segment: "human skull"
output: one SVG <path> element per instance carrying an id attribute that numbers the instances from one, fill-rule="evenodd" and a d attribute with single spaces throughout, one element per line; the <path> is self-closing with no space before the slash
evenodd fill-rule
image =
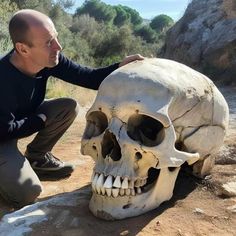
<path id="1" fill-rule="evenodd" d="M 90 203 L 90 209 L 95 216 L 109 220 L 120 219 L 139 215 L 155 208 L 172 197 L 176 179 L 182 165 L 186 163 L 193 166 L 194 175 L 203 176 L 208 174 L 213 164 L 214 156 L 223 142 L 228 122 L 228 107 L 226 101 L 210 79 L 198 72 L 182 64 L 169 60 L 156 58 L 133 62 L 116 70 L 105 79 L 100 86 L 96 99 L 86 116 L 87 123 L 82 140 L 81 150 L 82 154 L 91 156 L 95 162 L 94 173 L 92 177 L 92 188 L 93 194 Z"/>

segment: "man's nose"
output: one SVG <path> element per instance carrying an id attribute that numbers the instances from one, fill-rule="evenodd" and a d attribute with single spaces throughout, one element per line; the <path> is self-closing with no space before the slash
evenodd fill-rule
<path id="1" fill-rule="evenodd" d="M 62 47 L 57 39 L 56 38 L 54 45 L 53 49 L 54 48 L 56 50 L 57 50 L 61 51 L 62 49 Z"/>

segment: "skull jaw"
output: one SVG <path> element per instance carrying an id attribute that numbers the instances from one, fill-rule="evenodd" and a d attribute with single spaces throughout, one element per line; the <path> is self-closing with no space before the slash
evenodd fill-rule
<path id="1" fill-rule="evenodd" d="M 93 193 L 92 197 L 89 204 L 89 207 L 92 213 L 97 217 L 106 220 L 115 220 L 127 218 L 137 216 L 145 213 L 158 207 L 162 203 L 169 200 L 172 197 L 176 179 L 180 169 L 180 166 L 173 171 L 169 171 L 168 168 L 161 169 L 160 174 L 156 182 L 152 188 L 146 192 L 142 193 L 135 196 L 120 196 L 116 198 L 100 195 Z"/>

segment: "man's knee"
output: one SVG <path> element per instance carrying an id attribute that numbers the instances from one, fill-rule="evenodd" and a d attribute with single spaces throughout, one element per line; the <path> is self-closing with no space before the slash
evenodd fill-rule
<path id="1" fill-rule="evenodd" d="M 48 124 L 53 123 L 57 120 L 59 121 L 66 120 L 73 121 L 76 117 L 79 111 L 79 106 L 77 102 L 73 99 L 69 98 L 57 98 L 59 99 L 54 99 L 47 101 L 45 101 L 41 107 L 40 107 L 38 112 L 36 113 L 42 113 L 46 115 L 48 122 Z"/>
<path id="2" fill-rule="evenodd" d="M 68 97 L 65 101 L 66 103 L 66 107 L 69 111 L 71 115 L 71 116 L 75 118 L 77 115 L 79 111 L 79 105 L 76 100 L 69 98 Z"/>

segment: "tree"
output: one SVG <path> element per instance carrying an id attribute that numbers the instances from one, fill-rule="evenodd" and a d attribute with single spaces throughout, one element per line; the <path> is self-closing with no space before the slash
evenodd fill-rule
<path id="1" fill-rule="evenodd" d="M 157 39 L 157 35 L 155 31 L 148 25 L 143 25 L 145 26 L 142 26 L 136 29 L 135 32 L 136 35 L 141 37 L 144 40 L 149 43 L 154 43 Z"/>
<path id="2" fill-rule="evenodd" d="M 129 13 L 120 5 L 116 6 L 114 6 L 114 8 L 116 11 L 116 17 L 114 18 L 114 22 L 113 20 L 114 25 L 119 26 L 125 25 L 126 23 L 130 21 L 130 17 L 131 17 Z"/>
<path id="3" fill-rule="evenodd" d="M 143 21 L 143 19 L 142 19 L 137 11 L 129 7 L 125 6 L 123 6 L 123 8 L 130 16 L 130 20 L 133 25 L 136 26 L 140 25 Z"/>
<path id="4" fill-rule="evenodd" d="M 7 0 L 3 0 L 1 1 L 0 2 L 0 42 L 0 55 L 8 51 L 12 48 L 12 44 L 8 31 L 8 24 L 9 20 L 13 14 L 14 12 L 18 10 L 17 5 L 13 2 L 11 2 Z"/>
<path id="5" fill-rule="evenodd" d="M 62 4 L 58 2 L 55 4 L 53 4 L 49 12 L 49 16 L 53 21 L 56 26 L 56 27 L 67 26 L 65 27 L 70 27 L 72 24 L 72 16 L 66 12 L 63 5 L 60 5 Z"/>
<path id="6" fill-rule="evenodd" d="M 78 32 L 83 36 L 81 37 L 86 38 L 88 39 L 94 32 L 98 31 L 99 23 L 92 17 L 91 17 L 87 14 L 82 14 L 84 15 L 74 16 L 73 20 L 73 24 L 72 24 L 71 28 L 70 28 L 73 33 L 78 33 Z"/>
<path id="7" fill-rule="evenodd" d="M 111 6 L 104 3 L 99 0 L 86 0 L 80 8 L 78 8 L 75 15 L 89 14 L 90 16 L 95 18 L 96 20 L 100 22 L 103 21 L 108 23 L 112 22 L 116 15 L 116 11 Z"/>
<path id="8" fill-rule="evenodd" d="M 131 30 L 130 26 L 123 26 L 119 28 L 109 28 L 103 33 L 103 37 L 102 42 L 97 45 L 94 56 L 98 59 L 97 60 L 98 64 L 105 65 L 113 63 L 115 61 L 120 61 L 125 55 L 129 54 L 129 51 L 131 47 L 135 40 Z"/>
<path id="9" fill-rule="evenodd" d="M 159 15 L 153 18 L 150 24 L 150 27 L 158 33 L 160 33 L 167 28 L 168 28 L 174 24 L 174 22 L 172 18 L 166 15 L 162 14 L 160 15 Z"/>
<path id="10" fill-rule="evenodd" d="M 28 8 L 38 10 L 44 13 L 50 17 L 54 23 L 59 34 L 59 41 L 62 45 L 64 54 L 71 59 L 85 65 L 96 67 L 113 63 L 122 60 L 125 55 L 140 53 L 145 56 L 150 56 L 160 48 L 160 44 L 162 40 L 156 40 L 157 33 L 149 27 L 142 26 L 143 21 L 138 12 L 131 8 L 122 5 L 112 6 L 106 4 L 99 0 L 86 0 L 82 6 L 76 10 L 76 14 L 72 15 L 66 10 L 71 7 L 75 0 L 0 0 L 0 53 L 3 54 L 10 50 L 12 46 L 8 31 L 8 22 L 13 13 L 22 8 Z"/>
<path id="11" fill-rule="evenodd" d="M 94 18 L 89 16 L 90 15 L 83 15 L 75 17 L 74 18 L 73 23 L 71 27 L 71 31 L 74 33 L 78 33 L 80 36 L 82 38 L 87 41 L 87 42 L 91 48 L 96 48 L 96 47 L 100 42 L 104 34 L 102 33 L 106 30 L 107 26 L 106 28 L 103 23 L 101 23 L 97 22 Z"/>
<path id="12" fill-rule="evenodd" d="M 34 9 L 46 13 L 44 14 L 48 14 L 51 9 L 52 5 L 52 0 L 11 0 L 11 2 L 13 2 L 17 5 L 19 9 Z"/>
<path id="13" fill-rule="evenodd" d="M 59 4 L 61 6 L 65 9 L 69 9 L 73 7 L 75 3 L 75 1 L 73 0 L 57 0 L 57 1 Z"/>

